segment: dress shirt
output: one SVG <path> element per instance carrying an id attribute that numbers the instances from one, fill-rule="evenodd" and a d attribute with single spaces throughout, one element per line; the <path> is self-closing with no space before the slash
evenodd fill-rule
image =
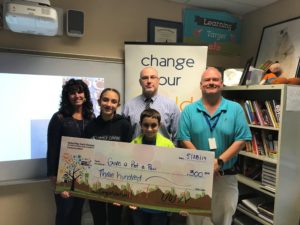
<path id="1" fill-rule="evenodd" d="M 175 142 L 179 118 L 180 116 L 180 111 L 178 107 L 175 102 L 164 96 L 158 94 L 152 97 L 152 103 L 150 107 L 158 111 L 161 115 L 161 126 L 159 132 L 167 138 Z M 140 116 L 141 112 L 145 109 L 145 102 L 146 96 L 140 95 L 132 99 L 127 102 L 124 107 L 123 114 L 125 117 L 129 117 L 134 131 L 133 138 L 137 137 L 141 132 L 140 123 L 139 125 L 140 120 Z"/>

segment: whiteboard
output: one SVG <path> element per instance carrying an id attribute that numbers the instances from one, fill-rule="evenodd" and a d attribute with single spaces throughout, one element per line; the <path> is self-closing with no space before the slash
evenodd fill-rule
<path id="1" fill-rule="evenodd" d="M 124 66 L 123 62 L 114 60 L 102 60 L 86 58 L 71 58 L 36 54 L 29 54 L 9 52 L 0 52 L 0 81 L 4 74 L 7 76 L 24 75 L 46 76 L 81 77 L 89 77 L 104 78 L 104 83 L 105 87 L 110 87 L 119 90 L 121 94 L 121 105 L 124 101 Z M 42 179 L 46 177 L 46 158 L 38 158 L 36 159 L 14 160 L 6 161 L 0 160 L 0 183 L 16 182 L 18 183 L 23 180 Z M 23 99 L 22 93 L 30 90 L 35 87 L 25 87 L 21 90 L 13 90 L 13 93 L 5 93 L 5 99 L 12 104 L 21 104 L 19 103 L 28 99 Z M 0 149 L 0 158 L 7 152 L 12 152 L 13 144 L 12 144 Z M 18 141 L 22 138 L 22 133 L 17 133 L 19 127 L 14 127 L 16 134 L 12 134 L 12 140 Z M 46 92 L 51 89 L 51 85 L 45 84 L 43 90 Z M 2 105 L 1 109 L 11 110 L 8 105 Z M 12 94 L 17 94 L 19 98 L 12 98 Z M 10 117 L 2 111 L 2 117 Z M 16 118 L 7 118 L 8 121 L 12 121 Z M 22 115 L 22 107 L 20 107 L 20 115 Z M 36 94 L 40 93 L 41 88 Z M 9 90 L 7 86 L 5 90 Z M 35 101 L 34 97 L 31 101 Z M 6 85 L 2 83 L 1 85 Z M 55 112 L 54 110 L 51 114 Z"/>

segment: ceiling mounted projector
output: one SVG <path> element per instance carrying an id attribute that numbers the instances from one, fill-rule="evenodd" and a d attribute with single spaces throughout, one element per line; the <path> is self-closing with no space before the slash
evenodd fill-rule
<path id="1" fill-rule="evenodd" d="M 21 0 L 9 0 L 4 3 L 4 12 L 5 22 L 7 26 L 11 31 L 21 33 L 25 33 L 38 35 L 53 36 L 57 35 L 58 31 L 58 15 L 56 9 L 50 7 L 50 2 L 47 0 L 33 0 L 29 1 Z"/>

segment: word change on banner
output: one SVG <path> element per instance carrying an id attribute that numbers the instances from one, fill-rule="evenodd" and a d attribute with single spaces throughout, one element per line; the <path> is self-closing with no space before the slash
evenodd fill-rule
<path id="1" fill-rule="evenodd" d="M 139 207 L 173 212 L 186 211 L 192 214 L 197 214 L 209 216 L 211 213 L 211 207 L 213 176 L 213 169 L 214 153 L 206 151 L 193 151 L 186 149 L 158 147 L 156 146 L 105 141 L 90 139 L 63 137 L 62 140 L 59 166 L 57 178 L 56 192 L 68 191 L 74 196 L 113 203 L 115 202 L 124 205 L 131 205 Z"/>

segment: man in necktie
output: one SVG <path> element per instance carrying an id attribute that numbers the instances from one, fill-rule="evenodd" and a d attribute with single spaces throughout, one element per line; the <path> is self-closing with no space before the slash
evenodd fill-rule
<path id="1" fill-rule="evenodd" d="M 140 114 L 147 108 L 151 108 L 156 110 L 160 113 L 161 117 L 161 125 L 158 132 L 167 138 L 173 141 L 176 146 L 176 141 L 175 141 L 178 123 L 180 115 L 180 111 L 178 107 L 175 102 L 164 96 L 158 94 L 158 90 L 160 78 L 156 69 L 152 67 L 146 67 L 140 71 L 139 82 L 142 89 L 142 94 L 126 102 L 123 111 L 123 115 L 130 118 L 131 123 L 134 130 L 133 138 L 135 138 L 141 134 L 140 121 Z"/>
<path id="2" fill-rule="evenodd" d="M 147 109 L 151 108 L 150 105 L 152 103 L 152 99 L 150 98 L 146 98 L 145 101 L 145 109 Z"/>
<path id="3" fill-rule="evenodd" d="M 180 112 L 178 107 L 175 102 L 164 96 L 158 94 L 158 91 L 160 78 L 156 69 L 152 67 L 146 67 L 141 70 L 139 80 L 142 90 L 142 94 L 128 101 L 124 106 L 123 115 L 130 118 L 132 126 L 134 130 L 133 138 L 134 138 L 141 134 L 139 122 L 141 112 L 145 109 L 152 108 L 158 111 L 161 115 L 161 126 L 159 132 L 167 138 L 171 140 L 176 144 L 175 140 Z"/>

